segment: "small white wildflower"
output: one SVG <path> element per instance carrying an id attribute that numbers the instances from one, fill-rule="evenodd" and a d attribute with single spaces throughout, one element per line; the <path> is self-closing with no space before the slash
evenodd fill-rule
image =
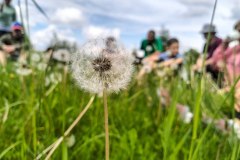
<path id="1" fill-rule="evenodd" d="M 70 54 L 68 50 L 66 49 L 60 49 L 56 51 L 55 51 L 52 56 L 53 59 L 60 62 L 68 63 L 70 60 Z"/>
<path id="2" fill-rule="evenodd" d="M 76 140 L 75 136 L 73 134 L 71 135 L 65 139 L 65 141 L 68 147 L 70 148 L 75 144 Z"/>
<path id="3" fill-rule="evenodd" d="M 34 62 L 39 62 L 41 59 L 40 55 L 37 53 L 33 53 L 31 56 L 31 61 Z"/>
<path id="4" fill-rule="evenodd" d="M 58 73 L 51 73 L 50 75 L 45 78 L 45 86 L 49 86 L 51 84 L 56 84 L 61 82 L 62 80 L 62 74 Z"/>
<path id="5" fill-rule="evenodd" d="M 189 112 L 187 112 L 184 117 L 183 122 L 189 124 L 191 121 L 193 117 L 193 113 Z"/>
<path id="6" fill-rule="evenodd" d="M 32 70 L 27 68 L 17 68 L 16 71 L 17 74 L 23 76 L 27 76 L 31 74 L 32 72 Z"/>
<path id="7" fill-rule="evenodd" d="M 76 81 L 81 88 L 93 93 L 97 93 L 101 92 L 106 88 L 108 92 L 117 92 L 121 89 L 125 88 L 131 79 L 131 77 L 133 70 L 133 64 L 132 66 L 133 60 L 131 54 L 126 51 L 123 47 L 116 42 L 116 40 L 100 39 L 96 39 L 90 41 L 83 45 L 77 54 L 73 54 L 72 59 L 71 67 L 73 76 Z"/>
<path id="8" fill-rule="evenodd" d="M 158 77 L 163 77 L 167 74 L 163 71 L 165 70 L 158 69 L 157 71 L 156 69 L 156 75 L 157 73 Z"/>
<path id="9" fill-rule="evenodd" d="M 144 56 L 145 54 L 143 50 L 137 50 L 136 55 L 138 58 L 144 58 Z"/>
<path id="10" fill-rule="evenodd" d="M 229 120 L 228 123 L 229 128 L 233 128 L 234 132 L 238 138 L 239 140 L 240 138 L 240 125 L 239 120 Z"/>
<path id="11" fill-rule="evenodd" d="M 189 108 L 188 106 L 183 106 L 183 107 L 180 112 L 180 116 L 184 123 L 188 124 L 189 123 L 190 123 L 193 117 L 193 113 L 189 111 L 191 110 Z"/>
<path id="12" fill-rule="evenodd" d="M 227 123 L 229 128 L 233 126 L 234 122 L 232 119 L 228 120 Z"/>
<path id="13" fill-rule="evenodd" d="M 45 63 L 40 63 L 37 65 L 37 69 L 40 71 L 45 71 L 47 67 L 47 64 Z"/>
<path id="14" fill-rule="evenodd" d="M 50 79 L 52 83 L 58 83 L 62 81 L 62 75 L 59 73 L 53 73 L 50 75 Z"/>
<path id="15" fill-rule="evenodd" d="M 186 69 L 184 69 L 186 68 L 182 69 L 180 73 L 180 77 L 187 83 L 189 83 L 188 73 Z"/>

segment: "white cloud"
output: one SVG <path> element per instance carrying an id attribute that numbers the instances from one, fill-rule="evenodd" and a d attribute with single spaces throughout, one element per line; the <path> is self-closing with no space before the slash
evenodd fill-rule
<path id="1" fill-rule="evenodd" d="M 215 1 L 207 0 L 180 0 L 180 2 L 186 4 L 191 5 L 195 5 L 195 6 L 199 5 L 206 6 L 212 5 L 214 2 Z"/>
<path id="2" fill-rule="evenodd" d="M 35 48 L 39 50 L 45 50 L 48 45 L 50 45 L 51 41 L 53 39 L 55 32 L 60 40 L 66 40 L 72 42 L 77 42 L 76 38 L 74 36 L 73 32 L 69 29 L 61 29 L 57 27 L 54 25 L 49 25 L 49 26 L 43 29 L 37 31 L 32 34 L 31 39 L 32 42 Z"/>
<path id="3" fill-rule="evenodd" d="M 71 7 L 72 8 L 63 8 L 57 9 L 53 16 L 52 21 L 53 19 L 53 22 L 65 24 L 75 26 L 82 26 L 84 22 L 84 17 L 82 11 L 79 9 Z"/>
<path id="4" fill-rule="evenodd" d="M 92 26 L 86 26 L 88 27 L 84 28 L 83 33 L 87 39 L 90 39 L 100 37 L 105 37 L 112 36 L 118 39 L 120 36 L 120 29 L 118 28 L 109 28 L 96 26 L 90 25 Z"/>

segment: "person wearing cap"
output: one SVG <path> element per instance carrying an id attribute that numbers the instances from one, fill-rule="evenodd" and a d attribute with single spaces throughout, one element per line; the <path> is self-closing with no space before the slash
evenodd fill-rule
<path id="1" fill-rule="evenodd" d="M 228 37 L 221 46 L 217 48 L 217 49 L 214 53 L 211 59 L 211 64 L 215 64 L 224 74 L 225 85 L 223 89 L 219 90 L 222 92 L 231 92 L 231 89 L 234 88 L 234 95 L 235 99 L 234 103 L 235 115 L 234 123 L 240 127 L 240 83 L 239 79 L 240 75 L 240 33 L 239 31 L 237 36 L 236 34 L 232 37 Z M 231 47 L 229 45 L 231 41 L 238 41 L 238 44 Z"/>
<path id="2" fill-rule="evenodd" d="M 16 21 L 16 12 L 15 8 L 11 5 L 11 0 L 3 0 L 5 1 L 1 4 L 0 5 L 0 37 L 3 36 L 3 35 L 11 32 L 11 24 Z"/>
<path id="3" fill-rule="evenodd" d="M 237 79 L 240 77 L 240 32 L 237 32 L 238 34 L 235 33 L 228 36 L 214 52 L 211 58 L 207 59 L 205 63 L 205 65 L 209 65 L 213 68 L 223 73 L 224 77 L 225 85 L 221 91 L 226 92 L 230 91 L 233 86 L 235 89 L 235 103 L 234 107 L 236 112 L 236 118 L 238 122 L 239 128 L 240 126 L 240 81 Z M 238 44 L 233 46 L 229 46 L 230 42 L 232 42 L 233 41 L 238 41 L 239 43 Z M 236 30 L 236 27 L 233 28 Z"/>
<path id="4" fill-rule="evenodd" d="M 20 55 L 22 47 L 23 47 L 24 41 L 24 37 L 23 28 L 21 24 L 19 23 L 14 23 L 11 28 L 11 32 L 12 31 L 10 34 L 6 34 L 1 37 L 0 38 L 0 63 L 3 65 L 5 65 L 6 61 L 7 56 L 8 57 L 12 60 L 16 61 Z M 27 48 L 27 45 L 26 46 Z"/>
<path id="5" fill-rule="evenodd" d="M 163 51 L 163 46 L 162 42 L 160 38 L 156 38 L 155 33 L 155 31 L 151 30 L 150 30 L 147 35 L 147 39 L 146 39 L 142 41 L 140 49 L 143 50 L 144 50 L 145 54 L 145 58 L 146 57 L 150 55 L 156 53 L 156 54 Z"/>
<path id="6" fill-rule="evenodd" d="M 207 24 L 205 24 L 202 29 L 201 32 L 203 35 L 206 42 L 205 43 L 203 49 L 203 53 L 206 52 L 207 52 L 207 59 L 211 57 L 213 53 L 222 42 L 222 39 L 216 36 L 217 31 L 215 25 Z"/>
<path id="7" fill-rule="evenodd" d="M 211 58 L 214 52 L 222 43 L 222 39 L 216 36 L 217 31 L 215 25 L 207 24 L 205 24 L 202 29 L 201 32 L 203 34 L 205 41 L 205 43 L 203 49 L 203 53 L 207 52 L 206 53 L 206 58 L 207 60 Z M 220 73 L 219 72 L 216 68 L 211 65 L 207 63 L 205 63 L 206 67 L 206 71 L 211 74 L 212 78 L 217 82 L 219 78 Z M 203 57 L 200 57 L 197 61 L 196 65 L 193 66 L 193 70 L 198 70 L 202 68 L 203 61 Z"/>

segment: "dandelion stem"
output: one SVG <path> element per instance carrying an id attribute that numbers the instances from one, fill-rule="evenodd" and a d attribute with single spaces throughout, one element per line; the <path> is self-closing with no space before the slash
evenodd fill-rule
<path id="1" fill-rule="evenodd" d="M 66 137 L 71 131 L 71 130 L 75 127 L 82 117 L 84 115 L 91 105 L 95 97 L 94 95 L 90 100 L 86 107 L 84 109 L 79 115 L 76 119 L 66 131 L 65 130 L 64 137 Z"/>
<path id="2" fill-rule="evenodd" d="M 56 141 L 53 143 L 48 147 L 40 154 L 36 157 L 36 160 L 42 159 L 40 158 L 47 153 L 53 148 L 57 141 Z"/>
<path id="3" fill-rule="evenodd" d="M 61 143 L 63 141 L 64 137 L 62 135 L 55 143 L 50 151 L 46 157 L 45 160 L 49 160 L 51 156 L 57 148 Z"/>
<path id="4" fill-rule="evenodd" d="M 48 154 L 45 159 L 45 160 L 49 160 L 51 156 L 54 152 L 64 139 L 65 137 L 69 135 L 69 134 L 72 130 L 78 123 L 86 112 L 90 107 L 93 102 L 93 101 L 95 97 L 96 96 L 92 96 L 87 105 L 81 113 L 80 111 L 80 113 L 73 123 L 70 126 L 64 133 L 63 136 L 62 136 L 52 144 L 40 154 L 38 155 L 36 159 L 40 159 L 40 155 L 42 156 L 43 155 L 48 151 L 46 151 L 47 149 L 50 150 Z"/>
<path id="5" fill-rule="evenodd" d="M 104 111 L 105 127 L 105 159 L 108 160 L 109 160 L 109 134 L 108 119 L 108 111 L 107 100 L 107 96 L 106 89 L 103 90 L 104 107 Z"/>

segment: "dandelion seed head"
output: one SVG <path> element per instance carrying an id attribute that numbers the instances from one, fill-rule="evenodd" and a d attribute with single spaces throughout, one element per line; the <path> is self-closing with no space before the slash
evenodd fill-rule
<path id="1" fill-rule="evenodd" d="M 60 49 L 58 50 L 54 52 L 53 51 L 53 55 L 52 58 L 57 61 L 59 62 L 68 63 L 70 60 L 70 54 L 68 50 L 66 49 Z"/>
<path id="2" fill-rule="evenodd" d="M 41 59 L 40 55 L 37 53 L 33 53 L 31 56 L 31 61 L 34 62 L 39 62 Z"/>
<path id="3" fill-rule="evenodd" d="M 130 81 L 133 70 L 133 59 L 131 54 L 124 49 L 124 47 L 114 39 L 95 39 L 89 41 L 80 48 L 80 50 L 71 57 L 71 66 L 72 74 L 78 85 L 83 89 L 92 93 L 101 93 L 105 87 L 108 92 L 117 92 L 126 87 Z"/>
<path id="4" fill-rule="evenodd" d="M 32 72 L 33 71 L 29 68 L 28 68 L 26 64 L 23 64 L 16 69 L 16 73 L 21 76 L 27 76 L 31 74 Z"/>
<path id="5" fill-rule="evenodd" d="M 107 71 L 111 69 L 111 64 L 110 60 L 104 57 L 99 57 L 101 58 L 96 58 L 95 61 L 94 59 L 92 64 L 94 69 L 94 70 L 101 73 Z"/>

